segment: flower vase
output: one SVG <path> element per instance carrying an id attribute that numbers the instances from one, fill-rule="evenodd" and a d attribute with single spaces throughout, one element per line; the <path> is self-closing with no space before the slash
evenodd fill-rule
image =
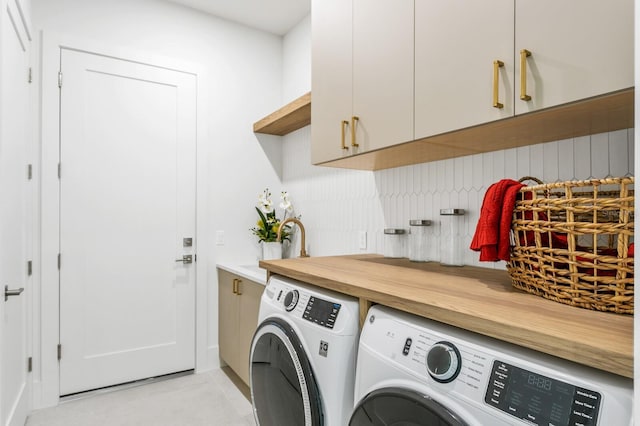
<path id="1" fill-rule="evenodd" d="M 262 245 L 263 260 L 267 260 L 282 259 L 282 242 L 263 242 Z"/>

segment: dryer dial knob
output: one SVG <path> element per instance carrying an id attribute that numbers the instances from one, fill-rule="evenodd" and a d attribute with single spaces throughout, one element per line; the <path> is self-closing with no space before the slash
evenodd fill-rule
<path id="1" fill-rule="evenodd" d="M 429 350 L 426 357 L 426 366 L 431 377 L 438 382 L 443 383 L 448 383 L 454 380 L 459 374 L 461 366 L 461 358 L 460 353 L 456 347 L 451 342 L 442 341 L 433 345 Z"/>
<path id="2" fill-rule="evenodd" d="M 284 301 L 284 305 L 287 312 L 289 312 L 293 310 L 296 306 L 298 302 L 299 298 L 299 294 L 298 290 L 293 290 L 288 292 L 285 296 Z"/>

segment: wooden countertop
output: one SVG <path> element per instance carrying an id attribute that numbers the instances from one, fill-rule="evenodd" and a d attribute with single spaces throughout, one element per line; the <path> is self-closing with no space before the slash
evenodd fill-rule
<path id="1" fill-rule="evenodd" d="M 366 309 L 369 302 L 381 304 L 536 350 L 627 377 L 633 378 L 633 316 L 592 311 L 557 303 L 514 289 L 506 272 L 476 267 L 445 267 L 435 264 L 410 262 L 406 259 L 387 259 L 377 255 L 352 255 L 348 256 L 316 257 L 263 261 L 259 264 L 271 274 L 279 274 L 321 287 L 360 298 L 362 309 Z"/>

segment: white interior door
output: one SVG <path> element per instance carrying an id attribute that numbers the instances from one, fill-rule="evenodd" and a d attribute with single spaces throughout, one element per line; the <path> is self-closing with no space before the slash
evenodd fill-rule
<path id="1" fill-rule="evenodd" d="M 28 101 L 29 97 L 28 68 L 29 43 L 21 13 L 14 1 L 8 2 L 0 1 L 1 11 L 0 24 L 1 30 L 0 59 L 1 65 L 0 84 L 0 198 L 2 202 L 0 209 L 0 288 L 2 292 L 0 304 L 0 425 L 6 426 L 23 425 L 27 414 L 29 399 L 29 389 L 27 377 L 27 324 L 28 302 L 31 295 L 27 273 L 28 248 L 27 229 L 29 225 L 27 165 L 28 137 Z M 7 298 L 5 288 L 13 295 Z"/>
<path id="2" fill-rule="evenodd" d="M 195 255 L 195 247 L 183 245 L 183 239 L 195 236 L 195 214 L 196 78 L 191 74 L 84 52 L 61 49 L 62 86 L 61 90 L 60 267 L 60 394 L 64 395 L 145 378 L 195 368 L 195 265 L 176 261 L 189 254 Z"/>

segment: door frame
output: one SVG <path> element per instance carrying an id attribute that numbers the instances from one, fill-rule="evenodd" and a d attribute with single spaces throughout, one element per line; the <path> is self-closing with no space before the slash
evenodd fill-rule
<path id="1" fill-rule="evenodd" d="M 9 413 L 2 410 L 6 407 L 0 407 L 0 424 L 7 418 L 13 424 L 16 420 L 16 413 L 28 414 L 32 407 L 32 376 L 31 371 L 27 369 L 27 358 L 33 357 L 33 320 L 35 275 L 26 273 L 27 261 L 32 261 L 36 255 L 35 232 L 37 225 L 35 217 L 37 205 L 36 200 L 36 185 L 33 173 L 30 181 L 25 174 L 24 189 L 24 211 L 26 215 L 22 224 L 24 231 L 25 258 L 23 258 L 25 270 L 23 283 L 14 283 L 16 287 L 21 285 L 26 289 L 20 297 L 24 302 L 24 351 L 25 383 L 18 396 L 17 405 L 10 407 Z M 26 71 L 33 68 L 32 57 L 34 50 L 34 44 L 31 20 L 30 5 L 20 0 L 13 1 L 0 1 L 3 14 L 7 14 L 8 22 L 3 15 L 0 19 L 0 47 L 4 42 L 4 25 L 9 25 L 9 31 L 15 30 L 15 35 L 22 48 L 28 63 L 15 64 L 24 67 L 25 84 L 27 84 Z M 27 114 L 28 126 L 25 130 L 24 165 L 20 167 L 25 167 L 29 164 L 35 167 L 36 158 L 33 125 L 36 121 L 33 117 L 34 108 L 31 102 L 35 91 L 31 85 L 27 91 L 27 107 L 23 112 Z M 0 342 L 3 342 L 5 328 L 4 324 L 0 324 Z M 0 70 L 4 65 L 5 55 L 0 54 Z M 4 118 L 3 106 L 0 101 L 0 117 Z M 0 315 L 5 315 L 5 305 L 0 308 Z M 0 75 L 0 87 L 4 82 L 2 75 Z M 0 366 L 0 379 L 2 376 L 2 370 L 5 366 Z M 11 417 L 7 417 L 10 412 Z"/>
<path id="2" fill-rule="evenodd" d="M 57 79 L 62 48 L 136 62 L 191 74 L 196 77 L 196 252 L 201 258 L 196 264 L 195 313 L 195 372 L 201 372 L 214 368 L 217 364 L 217 347 L 207 347 L 207 325 L 211 322 L 207 310 L 208 291 L 207 280 L 206 207 L 207 182 L 206 177 L 206 155 L 198 155 L 199 152 L 206 152 L 204 145 L 207 129 L 205 97 L 199 95 L 207 89 L 204 68 L 199 64 L 90 40 L 43 31 L 40 38 L 40 51 L 39 100 L 40 126 L 38 138 L 38 182 L 39 204 L 36 208 L 39 226 L 34 239 L 39 242 L 39 246 L 34 248 L 34 304 L 41 308 L 34 310 L 33 350 L 40 357 L 34 357 L 33 382 L 33 409 L 55 406 L 59 403 L 59 366 L 57 354 L 60 332 L 60 305 L 58 259 L 60 243 L 60 214 L 58 168 L 60 152 L 59 91 Z"/>

